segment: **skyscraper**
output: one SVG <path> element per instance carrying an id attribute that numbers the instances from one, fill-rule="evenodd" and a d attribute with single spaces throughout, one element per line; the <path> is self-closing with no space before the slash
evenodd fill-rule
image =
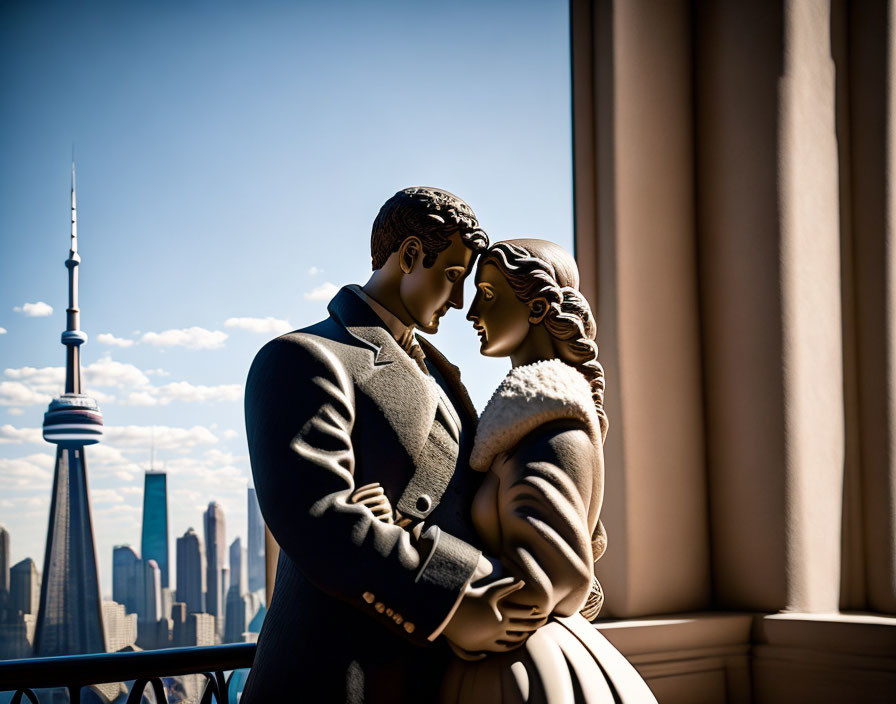
<path id="1" fill-rule="evenodd" d="M 176 578 L 176 593 L 178 601 L 185 604 L 187 613 L 198 613 L 205 612 L 206 572 L 206 556 L 203 550 L 202 540 L 191 526 L 176 542 L 176 557 L 177 561 Z"/>
<path id="2" fill-rule="evenodd" d="M 216 620 L 214 616 L 204 613 L 193 613 L 188 615 L 186 627 L 187 635 L 187 645 L 203 646 L 216 644 Z"/>
<path id="3" fill-rule="evenodd" d="M 10 579 L 9 570 L 9 557 L 10 553 L 9 534 L 1 524 L 0 527 L 0 617 L 2 617 L 2 611 L 6 606 L 9 595 L 9 577 Z"/>
<path id="4" fill-rule="evenodd" d="M 110 652 L 116 652 L 136 643 L 138 630 L 136 613 L 127 613 L 123 605 L 114 601 L 103 601 L 104 624 L 107 644 Z"/>
<path id="5" fill-rule="evenodd" d="M 137 600 L 137 643 L 141 648 L 148 649 L 158 648 L 158 622 L 162 615 L 161 608 L 161 596 L 160 573 L 158 566 L 154 560 L 141 560 L 138 567 Z"/>
<path id="6" fill-rule="evenodd" d="M 265 526 L 262 518 L 255 488 L 249 486 L 247 494 L 248 524 L 248 589 L 253 592 L 264 589 L 266 584 L 265 573 Z"/>
<path id="7" fill-rule="evenodd" d="M 215 623 L 219 634 L 223 634 L 223 624 L 225 608 L 223 601 L 226 587 L 223 580 L 226 544 L 225 539 L 226 532 L 223 508 L 216 502 L 210 502 L 207 510 L 204 515 L 206 550 L 206 580 L 207 584 L 206 611 L 215 616 Z"/>
<path id="8" fill-rule="evenodd" d="M 187 640 L 186 625 L 188 614 L 187 605 L 182 602 L 173 602 L 170 616 L 172 621 L 172 647 L 184 647 L 188 645 Z"/>
<path id="9" fill-rule="evenodd" d="M 12 567 L 10 574 L 10 595 L 9 608 L 14 612 L 20 611 L 26 614 L 37 614 L 40 601 L 41 589 L 40 576 L 32 559 L 27 557 Z"/>
<path id="10" fill-rule="evenodd" d="M 226 605 L 225 631 L 223 641 L 229 643 L 242 642 L 244 633 L 249 631 L 249 624 L 258 611 L 261 603 L 257 594 L 248 592 L 240 593 L 237 585 L 232 585 L 228 592 Z"/>
<path id="11" fill-rule="evenodd" d="M 61 340 L 66 349 L 66 376 L 64 394 L 53 400 L 44 416 L 43 435 L 45 440 L 57 445 L 53 485 L 45 554 L 41 595 L 35 634 L 34 652 L 38 657 L 106 651 L 102 607 L 88 489 L 85 446 L 100 441 L 103 428 L 102 415 L 95 401 L 81 393 L 80 348 L 87 340 L 87 335 L 79 329 L 78 286 L 79 263 L 76 212 L 75 176 L 73 163 L 71 195 L 71 239 L 69 256 L 65 263 L 68 270 L 69 294 L 66 329 L 62 334 Z"/>
<path id="12" fill-rule="evenodd" d="M 246 593 L 248 589 L 246 569 L 246 551 L 242 546 L 241 538 L 237 537 L 232 543 L 229 550 L 230 568 L 230 576 L 229 587 L 237 587 L 240 594 Z"/>
<path id="13" fill-rule="evenodd" d="M 138 631 L 143 629 L 145 624 L 155 624 L 162 615 L 161 604 L 160 570 L 154 560 L 142 560 L 139 569 L 139 577 L 137 587 L 137 601 Z"/>
<path id="14" fill-rule="evenodd" d="M 131 546 L 127 545 L 113 547 L 113 600 L 123 606 L 128 614 L 137 613 L 137 595 L 138 573 L 140 566 L 140 559 Z"/>
<path id="15" fill-rule="evenodd" d="M 169 553 L 168 530 L 167 495 L 167 477 L 164 471 L 149 470 L 145 473 L 141 550 L 142 560 L 155 560 L 160 570 L 161 585 L 164 589 L 169 587 Z"/>

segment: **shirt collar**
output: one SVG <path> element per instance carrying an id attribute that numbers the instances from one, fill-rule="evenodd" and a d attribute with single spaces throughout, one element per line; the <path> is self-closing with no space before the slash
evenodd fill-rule
<path id="1" fill-rule="evenodd" d="M 346 287 L 350 290 L 365 302 L 383 322 L 395 340 L 403 347 L 407 344 L 408 340 L 412 338 L 413 334 L 413 329 L 405 324 L 396 316 L 388 310 L 381 304 L 363 291 L 359 285 L 353 284 Z"/>

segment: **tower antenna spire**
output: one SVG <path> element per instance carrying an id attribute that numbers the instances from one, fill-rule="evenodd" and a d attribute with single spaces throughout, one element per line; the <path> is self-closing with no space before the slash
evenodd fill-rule
<path id="1" fill-rule="evenodd" d="M 77 217 L 76 194 L 76 179 L 74 157 L 74 146 L 73 148 L 71 180 L 71 242 L 70 251 L 77 254 Z"/>

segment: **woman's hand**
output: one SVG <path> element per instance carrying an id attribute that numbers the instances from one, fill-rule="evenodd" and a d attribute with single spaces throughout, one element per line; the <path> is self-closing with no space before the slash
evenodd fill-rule
<path id="1" fill-rule="evenodd" d="M 511 576 L 504 576 L 504 570 L 498 561 L 481 556 L 480 564 L 457 609 L 443 632 L 456 654 L 463 659 L 472 660 L 482 659 L 489 652 L 506 652 L 522 645 L 531 634 L 546 622 L 547 616 L 539 613 L 532 606 L 515 603 L 510 596 L 524 587 L 524 583 Z"/>

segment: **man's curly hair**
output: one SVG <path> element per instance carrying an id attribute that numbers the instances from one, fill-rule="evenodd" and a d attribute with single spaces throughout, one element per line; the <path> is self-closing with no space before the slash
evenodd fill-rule
<path id="1" fill-rule="evenodd" d="M 404 240 L 410 236 L 420 237 L 424 254 L 423 267 L 432 267 L 439 253 L 450 247 L 450 238 L 457 233 L 466 245 L 476 253 L 485 250 L 489 243 L 487 235 L 480 227 L 475 214 L 468 204 L 450 192 L 430 187 L 413 187 L 400 190 L 383 205 L 373 224 L 371 238 L 372 269 L 380 269 L 392 253 L 398 250 Z"/>

